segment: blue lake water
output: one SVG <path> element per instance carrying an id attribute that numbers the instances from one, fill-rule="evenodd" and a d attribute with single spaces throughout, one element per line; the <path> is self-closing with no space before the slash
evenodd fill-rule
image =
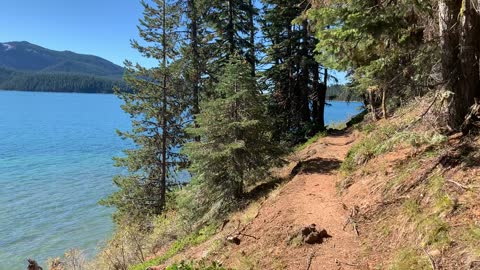
<path id="1" fill-rule="evenodd" d="M 111 179 L 120 169 L 113 167 L 112 157 L 120 155 L 123 148 L 127 147 L 128 143 L 121 140 L 115 133 L 116 129 L 126 130 L 129 126 L 129 118 L 120 108 L 121 101 L 112 95 L 46 93 L 0 91 L 0 270 L 26 270 L 26 258 L 34 258 L 45 266 L 45 260 L 49 257 L 61 256 L 66 249 L 79 248 L 89 254 L 94 254 L 99 243 L 109 237 L 113 228 L 110 216 L 111 210 L 98 205 L 97 201 L 114 191 Z M 359 103 L 329 102 L 333 105 L 326 108 L 326 123 L 340 122 L 358 113 Z"/>

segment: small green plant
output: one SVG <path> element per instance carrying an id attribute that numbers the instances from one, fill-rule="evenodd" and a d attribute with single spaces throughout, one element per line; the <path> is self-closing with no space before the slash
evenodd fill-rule
<path id="1" fill-rule="evenodd" d="M 403 204 L 403 209 L 406 215 L 412 220 L 418 220 L 421 213 L 420 205 L 419 205 L 417 201 L 412 199 L 407 199 Z"/>
<path id="2" fill-rule="evenodd" d="M 317 141 L 321 138 L 325 137 L 328 134 L 324 131 L 318 133 L 309 139 L 304 143 L 296 147 L 295 151 L 300 151 L 305 149 L 309 146 L 316 142 Z"/>
<path id="3" fill-rule="evenodd" d="M 259 269 L 259 262 L 258 255 L 254 256 L 243 255 L 239 257 L 239 269 L 244 270 L 255 270 Z"/>
<path id="4" fill-rule="evenodd" d="M 469 247 L 474 253 L 476 256 L 480 256 L 480 226 L 476 225 L 472 225 L 462 234 L 461 238 Z"/>
<path id="5" fill-rule="evenodd" d="M 432 246 L 439 249 L 443 249 L 448 247 L 450 245 L 451 241 L 449 237 L 449 229 L 450 229 L 449 225 L 437 216 L 430 216 L 425 218 L 419 222 L 417 228 L 419 232 L 423 237 L 422 244 L 426 246 Z"/>
<path id="6" fill-rule="evenodd" d="M 401 165 L 396 169 L 397 173 L 395 177 L 389 181 L 385 187 L 386 192 L 387 191 L 399 186 L 400 185 L 404 184 L 405 181 L 409 179 L 416 170 L 419 169 L 422 163 L 418 160 L 420 159 L 414 158 L 416 159 L 411 159 Z"/>
<path id="7" fill-rule="evenodd" d="M 240 219 L 242 220 L 240 221 L 244 224 L 251 222 L 257 216 L 261 206 L 261 203 L 257 202 L 253 202 L 246 208 L 243 214 Z"/>
<path id="8" fill-rule="evenodd" d="M 335 122 L 328 125 L 328 128 L 335 130 L 345 130 L 343 129 L 347 128 L 347 122 L 343 121 L 345 122 Z"/>
<path id="9" fill-rule="evenodd" d="M 366 134 L 369 134 L 374 131 L 376 127 L 375 124 L 371 123 L 367 123 L 369 124 L 365 124 L 360 127 L 360 130 Z"/>
<path id="10" fill-rule="evenodd" d="M 143 270 L 151 266 L 159 265 L 163 263 L 188 247 L 198 245 L 204 242 L 210 238 L 215 232 L 216 226 L 210 225 L 205 227 L 198 232 L 188 235 L 174 242 L 166 252 L 161 256 L 157 258 L 147 261 L 146 262 L 129 267 L 129 270 Z"/>
<path id="11" fill-rule="evenodd" d="M 303 238 L 301 234 L 298 234 L 293 237 L 290 238 L 287 242 L 288 245 L 295 247 L 299 247 L 303 245 Z"/>
<path id="12" fill-rule="evenodd" d="M 387 125 L 375 128 L 369 125 L 364 125 L 364 131 L 367 136 L 351 148 L 341 168 L 344 173 L 349 174 L 355 170 L 360 165 L 375 157 L 391 151 L 400 145 L 404 145 L 406 144 L 414 147 L 418 147 L 424 145 L 429 145 L 434 146 L 443 143 L 447 140 L 446 136 L 433 132 L 418 133 L 411 131 L 398 131 L 402 127 L 392 124 Z"/>
<path id="13" fill-rule="evenodd" d="M 428 259 L 426 256 L 422 256 L 415 250 L 411 248 L 407 248 L 399 251 L 397 255 L 392 263 L 388 269 L 391 270 L 431 270 L 431 266 Z"/>
<path id="14" fill-rule="evenodd" d="M 378 128 L 373 132 L 369 133 L 366 137 L 352 147 L 348 153 L 346 159 L 342 164 L 341 169 L 344 173 L 349 174 L 355 170 L 358 166 L 363 164 L 369 161 L 369 160 L 386 152 L 391 148 L 386 143 L 391 136 L 397 131 L 397 127 L 393 125 L 389 125 Z"/>
<path id="15" fill-rule="evenodd" d="M 202 261 L 197 263 L 193 262 L 184 262 L 184 261 L 178 264 L 174 264 L 166 268 L 166 270 L 227 270 L 227 268 L 225 268 L 220 264 L 216 262 L 212 262 L 211 264 L 207 264 L 207 263 Z"/>

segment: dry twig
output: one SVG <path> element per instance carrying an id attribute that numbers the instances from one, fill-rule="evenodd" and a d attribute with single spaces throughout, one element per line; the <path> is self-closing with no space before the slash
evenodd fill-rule
<path id="1" fill-rule="evenodd" d="M 422 248 L 427 257 L 428 257 L 431 264 L 432 270 L 437 270 L 437 267 L 435 262 L 433 258 L 432 257 L 425 248 Z"/>
<path id="2" fill-rule="evenodd" d="M 356 234 L 357 238 L 359 236 L 359 232 L 358 230 L 356 217 L 357 217 L 359 211 L 358 206 L 354 206 L 351 210 L 350 214 L 347 219 L 345 224 L 344 224 L 343 228 L 344 232 L 348 224 L 352 224 L 353 229 Z"/>
<path id="3" fill-rule="evenodd" d="M 306 270 L 309 270 L 311 266 L 312 261 L 315 255 L 315 250 L 312 249 L 307 259 L 307 261 Z"/>
<path id="4" fill-rule="evenodd" d="M 447 180 L 447 182 L 457 185 L 457 186 L 462 188 L 466 190 L 470 189 L 469 187 L 461 184 L 455 181 L 451 180 Z"/>

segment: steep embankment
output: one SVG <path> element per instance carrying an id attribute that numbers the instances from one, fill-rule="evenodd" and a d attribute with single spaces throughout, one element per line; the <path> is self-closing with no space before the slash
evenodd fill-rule
<path id="1" fill-rule="evenodd" d="M 455 134 L 449 137 L 443 135 L 435 129 L 435 114 L 425 113 L 433 99 L 426 98 L 396 112 L 392 118 L 373 123 L 364 122 L 351 131 L 328 135 L 290 157 L 291 163 L 277 172 L 279 176 L 289 180 L 261 199 L 254 202 L 245 210 L 232 215 L 224 227 L 202 244 L 185 249 L 177 255 L 171 256 L 158 269 L 183 260 L 196 260 L 219 261 L 225 266 L 237 269 L 388 269 L 396 270 L 416 269 L 480 269 L 480 148 L 480 139 L 473 135 L 466 136 Z M 325 228 L 331 238 L 324 239 L 323 243 L 307 244 L 295 235 L 309 224 L 316 224 L 317 228 Z M 226 239 L 235 235 L 240 243 L 234 244 Z"/>

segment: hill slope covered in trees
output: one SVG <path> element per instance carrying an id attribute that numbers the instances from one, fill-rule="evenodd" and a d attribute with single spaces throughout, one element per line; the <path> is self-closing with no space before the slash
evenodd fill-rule
<path id="1" fill-rule="evenodd" d="M 97 56 L 79 54 L 68 51 L 57 51 L 51 50 L 26 42 L 9 42 L 5 43 L 0 43 L 0 89 L 17 90 L 43 91 L 64 92 L 84 92 L 93 93 L 95 92 L 106 93 L 112 92 L 114 85 L 122 85 L 121 80 L 123 73 L 123 68 Z"/>

